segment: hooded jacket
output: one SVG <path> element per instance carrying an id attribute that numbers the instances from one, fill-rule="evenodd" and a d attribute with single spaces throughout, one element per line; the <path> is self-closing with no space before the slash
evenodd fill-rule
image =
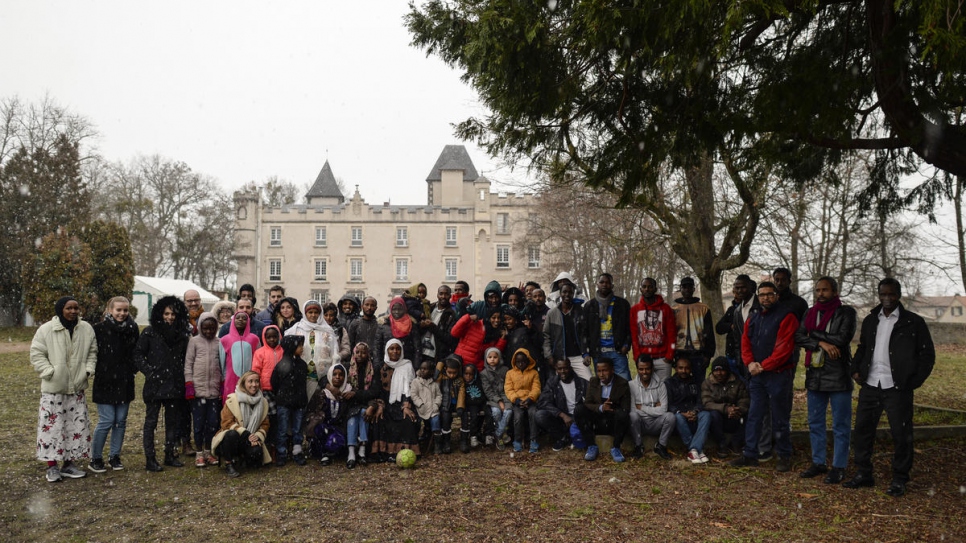
<path id="1" fill-rule="evenodd" d="M 281 344 L 282 334 L 277 326 L 273 325 L 267 325 L 264 329 L 261 336 L 261 347 L 256 350 L 253 355 L 252 370 L 260 375 L 260 386 L 263 391 L 272 391 L 273 389 L 271 382 L 272 374 L 275 367 L 283 355 Z M 266 333 L 271 329 L 276 330 L 279 335 L 278 342 L 274 348 L 268 346 L 266 339 Z"/>
<path id="2" fill-rule="evenodd" d="M 121 324 L 109 317 L 92 326 L 97 340 L 97 359 L 95 377 L 92 388 L 92 399 L 96 404 L 118 404 L 131 402 L 135 397 L 135 376 L 137 372 L 134 355 L 139 335 L 139 328 L 134 319 L 130 316 Z"/>
<path id="3" fill-rule="evenodd" d="M 509 368 L 501 363 L 494 366 L 485 363 L 484 369 L 480 376 L 487 399 L 487 404 L 492 407 L 498 407 L 499 401 L 503 401 L 505 405 L 504 407 L 508 407 L 510 403 L 505 391 L 505 381 Z"/>
<path id="4" fill-rule="evenodd" d="M 184 370 L 185 358 L 190 335 L 188 331 L 187 311 L 183 303 L 173 295 L 159 299 L 152 309 L 149 326 L 140 335 L 135 353 L 135 358 L 138 369 L 146 376 L 141 397 L 146 401 L 177 399 L 183 399 L 185 392 L 185 377 Z M 175 307 L 176 321 L 170 326 L 164 323 L 163 316 L 164 310 L 171 305 Z"/>
<path id="5" fill-rule="evenodd" d="M 352 321 L 360 316 L 361 304 L 357 297 L 347 294 L 338 300 L 338 309 L 337 318 L 340 324 L 347 330 Z M 343 313 L 342 306 L 345 301 L 350 301 L 353 305 L 352 311 L 348 314 Z"/>
<path id="6" fill-rule="evenodd" d="M 271 323 L 279 327 L 280 331 L 284 334 L 288 329 L 294 326 L 303 319 L 303 314 L 299 307 L 298 301 L 294 298 L 290 297 L 284 297 L 274 307 L 272 312 Z M 293 317 L 287 322 L 281 314 L 281 306 L 287 302 L 293 309 Z"/>
<path id="7" fill-rule="evenodd" d="M 483 344 L 486 334 L 485 325 L 485 318 L 481 317 L 474 321 L 470 318 L 472 314 L 468 314 L 461 317 L 452 328 L 451 335 L 459 341 L 454 352 L 466 363 L 473 363 L 480 372 L 484 368 L 483 352 L 487 346 L 494 346 L 503 351 L 506 345 L 506 339 L 502 337 L 492 345 Z"/>
<path id="8" fill-rule="evenodd" d="M 41 392 L 56 394 L 75 394 L 86 389 L 88 374 L 95 375 L 98 347 L 94 331 L 89 323 L 79 318 L 72 335 L 61 323 L 57 315 L 39 327 L 33 338 L 30 349 L 30 362 L 42 379 Z"/>
<path id="9" fill-rule="evenodd" d="M 309 400 L 305 384 L 308 374 L 308 367 L 306 363 L 301 357 L 295 356 L 295 351 L 299 344 L 296 340 L 288 340 L 284 343 L 291 346 L 284 350 L 279 346 L 280 358 L 273 366 L 269 376 L 270 385 L 276 404 L 280 406 L 290 407 L 296 409 L 303 409 L 307 407 Z"/>
<path id="10" fill-rule="evenodd" d="M 185 380 L 193 384 L 196 398 L 212 399 L 221 397 L 221 385 L 223 378 L 220 355 L 220 342 L 216 336 L 209 341 L 200 333 L 196 336 L 192 337 L 188 344 L 185 361 Z M 198 319 L 199 327 L 208 318 L 216 319 L 213 313 L 205 312 Z"/>
<path id="11" fill-rule="evenodd" d="M 515 364 L 507 373 L 505 379 L 505 394 L 511 403 L 521 400 L 529 400 L 533 405 L 537 402 L 540 396 L 541 390 L 541 386 L 538 373 L 536 369 L 536 362 L 526 349 L 518 349 L 514 354 L 513 359 L 515 360 L 517 354 L 523 354 L 528 358 L 528 363 L 525 369 L 521 371 Z"/>
<path id="12" fill-rule="evenodd" d="M 226 400 L 229 394 L 234 394 L 241 375 L 252 368 L 254 352 L 259 348 L 259 339 L 249 331 L 253 319 L 248 319 L 244 330 L 240 333 L 234 325 L 235 318 L 240 313 L 236 313 L 232 320 L 226 324 L 231 325 L 228 335 L 220 339 L 220 357 L 222 373 L 224 377 L 222 392 L 222 399 Z"/>
<path id="13" fill-rule="evenodd" d="M 677 327 L 673 310 L 665 301 L 661 295 L 656 295 L 653 304 L 648 304 L 643 297 L 630 309 L 630 332 L 635 359 L 642 354 L 647 354 L 656 359 L 661 358 L 672 361 L 674 357 Z"/>
<path id="14" fill-rule="evenodd" d="M 566 358 L 566 334 L 574 334 L 580 355 L 588 355 L 589 351 L 586 344 L 586 325 L 585 316 L 581 304 L 574 300 L 570 314 L 574 322 L 574 330 L 566 329 L 564 315 L 560 306 L 555 307 L 548 312 L 544 325 L 543 332 L 544 339 L 543 344 L 543 350 L 544 358 L 550 363 L 555 360 Z"/>
<path id="15" fill-rule="evenodd" d="M 502 286 L 499 281 L 493 280 L 486 285 L 482 299 L 474 302 L 468 308 L 467 312 L 482 316 L 488 313 L 487 308 L 488 308 L 486 300 L 488 294 L 495 293 L 500 296 L 502 292 Z"/>

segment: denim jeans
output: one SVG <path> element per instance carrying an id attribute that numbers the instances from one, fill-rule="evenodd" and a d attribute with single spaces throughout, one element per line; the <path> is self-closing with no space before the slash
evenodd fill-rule
<path id="1" fill-rule="evenodd" d="M 827 448 L 826 409 L 831 403 L 833 438 L 833 454 L 832 467 L 843 469 L 847 467 L 851 434 L 851 420 L 852 408 L 850 391 L 830 392 L 823 392 L 807 390 L 808 420 L 812 453 L 812 463 L 819 465 L 826 465 Z"/>
<path id="2" fill-rule="evenodd" d="M 438 414 L 434 415 L 427 419 L 421 419 L 422 424 L 429 426 L 430 430 L 433 434 L 440 432 L 441 428 L 440 419 L 440 415 Z"/>
<path id="3" fill-rule="evenodd" d="M 613 372 L 629 381 L 630 379 L 630 374 L 627 357 L 618 350 L 616 351 L 601 352 L 599 355 L 598 360 L 606 359 L 611 361 L 613 365 Z"/>
<path id="4" fill-rule="evenodd" d="M 682 441 L 687 449 L 693 449 L 703 453 L 704 444 L 710 427 L 711 414 L 707 411 L 698 411 L 696 422 L 690 422 L 680 413 L 675 414 L 677 429 Z"/>
<path id="5" fill-rule="evenodd" d="M 296 408 L 288 406 L 277 405 L 277 418 L 278 422 L 276 436 L 276 449 L 279 455 L 283 455 L 287 453 L 287 439 L 289 430 L 291 430 L 293 435 L 293 447 L 301 447 L 303 440 L 302 424 L 305 408 Z"/>
<path id="6" fill-rule="evenodd" d="M 780 458 L 790 457 L 792 453 L 790 437 L 791 390 L 794 376 L 791 370 L 778 372 L 766 371 L 751 377 L 749 386 L 751 401 L 749 413 L 746 422 L 744 456 L 757 458 L 764 417 L 769 407 L 771 412 L 772 430 L 775 436 L 775 450 Z"/>
<path id="7" fill-rule="evenodd" d="M 195 445 L 198 449 L 205 450 L 210 450 L 211 442 L 220 427 L 221 398 L 197 398 L 190 400 L 191 406 L 191 412 L 193 416 Z"/>
<path id="8" fill-rule="evenodd" d="M 368 442 L 368 423 L 363 419 L 364 411 L 362 409 L 357 415 L 349 417 L 347 420 L 347 429 L 346 433 L 347 443 L 348 446 L 358 446 L 360 442 Z"/>
<path id="9" fill-rule="evenodd" d="M 491 415 L 496 427 L 494 432 L 496 437 L 500 438 L 506 430 L 512 413 L 512 407 L 507 405 L 507 409 L 500 410 L 499 406 L 490 406 Z"/>
<path id="10" fill-rule="evenodd" d="M 710 410 L 710 418 L 709 433 L 719 447 L 724 446 L 732 446 L 737 450 L 743 448 L 744 436 L 744 418 L 735 419 L 729 418 L 720 411 L 716 410 Z M 730 443 L 725 443 L 726 434 L 733 434 Z"/>
<path id="11" fill-rule="evenodd" d="M 119 456 L 124 438 L 129 407 L 130 403 L 122 403 L 118 404 L 97 404 L 98 416 L 98 422 L 93 435 L 92 458 L 101 459 L 108 432 L 111 431 L 110 457 Z"/>

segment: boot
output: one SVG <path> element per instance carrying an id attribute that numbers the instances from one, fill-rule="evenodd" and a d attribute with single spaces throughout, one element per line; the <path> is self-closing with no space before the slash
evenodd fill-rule
<path id="1" fill-rule="evenodd" d="M 190 439 L 183 441 L 182 451 L 182 455 L 186 456 L 190 456 L 195 455 L 197 451 L 193 449 Z"/>
<path id="2" fill-rule="evenodd" d="M 460 434 L 460 442 L 459 447 L 461 452 L 465 454 L 470 452 L 470 433 L 461 431 Z"/>
<path id="3" fill-rule="evenodd" d="M 145 467 L 146 471 L 151 472 L 160 472 L 164 470 L 158 463 L 154 456 L 147 456 L 146 459 L 146 463 Z"/>
<path id="4" fill-rule="evenodd" d="M 174 454 L 174 452 L 167 452 L 165 455 L 164 464 L 165 466 L 176 467 L 183 467 L 184 465 L 179 459 L 177 455 Z"/>
<path id="5" fill-rule="evenodd" d="M 452 454 L 451 432 L 445 432 L 441 434 L 442 446 L 442 450 L 443 454 Z"/>
<path id="6" fill-rule="evenodd" d="M 433 434 L 434 448 L 434 454 L 438 455 L 442 454 L 443 450 L 443 442 L 441 433 L 437 433 Z"/>

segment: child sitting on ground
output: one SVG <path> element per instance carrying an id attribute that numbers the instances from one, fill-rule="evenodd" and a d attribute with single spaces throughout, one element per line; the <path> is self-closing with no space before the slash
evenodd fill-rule
<path id="1" fill-rule="evenodd" d="M 281 467 L 285 465 L 287 459 L 289 431 L 293 434 L 292 455 L 296 464 L 301 465 L 306 463 L 302 448 L 303 437 L 302 423 L 308 401 L 305 383 L 308 373 L 307 363 L 301 358 L 304 347 L 304 336 L 290 335 L 282 339 L 282 357 L 274 366 L 270 379 L 277 411 L 275 427 L 274 426 L 276 449 L 276 466 Z M 270 337 L 265 340 L 271 341 Z"/>
<path id="2" fill-rule="evenodd" d="M 486 436 L 486 444 L 491 445 L 495 442 L 498 449 L 502 450 L 504 446 L 503 435 L 507 427 L 512 412 L 510 402 L 505 393 L 505 379 L 508 368 L 502 364 L 502 357 L 499 349 L 492 347 L 485 350 L 485 368 L 481 375 L 484 391 L 492 419 L 496 426 L 494 434 Z"/>
<path id="3" fill-rule="evenodd" d="M 433 363 L 427 360 L 422 362 L 415 378 L 410 385 L 410 393 L 411 399 L 416 408 L 417 414 L 424 426 L 428 426 L 432 434 L 435 446 L 435 454 L 442 454 L 442 438 L 440 422 L 440 411 L 442 396 L 440 388 L 433 380 Z"/>
<path id="4" fill-rule="evenodd" d="M 525 433 L 524 420 L 529 420 L 530 453 L 536 453 L 539 448 L 537 440 L 536 403 L 541 391 L 541 387 L 535 361 L 527 349 L 520 348 L 513 354 L 514 368 L 507 372 L 505 382 L 505 394 L 513 406 L 514 426 L 514 436 L 513 447 L 515 452 L 522 452 L 522 443 Z"/>

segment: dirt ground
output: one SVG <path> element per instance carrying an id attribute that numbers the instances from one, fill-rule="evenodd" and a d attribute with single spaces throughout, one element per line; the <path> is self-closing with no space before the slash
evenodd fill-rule
<path id="1" fill-rule="evenodd" d="M 851 490 L 797 477 L 809 457 L 804 445 L 797 445 L 792 473 L 777 474 L 773 462 L 754 469 L 732 469 L 716 458 L 706 465 L 694 466 L 681 460 L 682 450 L 668 463 L 649 453 L 641 460 L 616 464 L 605 454 L 595 462 L 585 462 L 578 450 L 554 453 L 546 442 L 536 455 L 483 450 L 421 459 L 412 471 L 381 463 L 348 471 L 342 461 L 326 467 L 315 464 L 245 471 L 239 479 L 228 479 L 220 468 L 169 468 L 158 474 L 144 472 L 141 442 L 143 405 L 138 398 L 132 406 L 122 457 L 127 469 L 54 484 L 43 481 L 45 465 L 33 459 L 39 384 L 23 351 L 0 353 L 0 441 L 8 452 L 0 457 L 0 523 L 3 541 L 478 541 L 714 541 L 718 542 L 773 541 L 966 541 L 966 438 L 918 442 L 916 462 L 907 496 L 896 500 L 883 493 L 890 479 L 891 445 L 879 442 L 875 462 L 876 489 Z"/>

